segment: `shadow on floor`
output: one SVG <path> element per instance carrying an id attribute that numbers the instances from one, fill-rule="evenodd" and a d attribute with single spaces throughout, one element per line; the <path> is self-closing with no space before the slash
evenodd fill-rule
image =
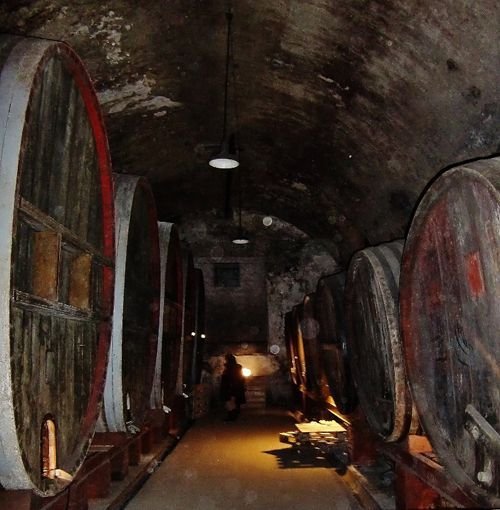
<path id="1" fill-rule="evenodd" d="M 275 456 L 280 469 L 301 468 L 320 468 L 335 469 L 340 475 L 345 471 L 345 467 L 335 456 L 326 454 L 315 448 L 307 448 L 288 447 L 280 449 L 272 450 L 262 452 L 264 453 Z"/>

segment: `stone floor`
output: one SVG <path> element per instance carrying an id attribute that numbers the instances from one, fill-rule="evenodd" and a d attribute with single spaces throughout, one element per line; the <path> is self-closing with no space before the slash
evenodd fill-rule
<path id="1" fill-rule="evenodd" d="M 332 466 L 320 455 L 299 453 L 290 446 L 279 442 L 279 433 L 295 429 L 293 419 L 283 411 L 244 411 L 237 422 L 223 422 L 221 415 L 201 419 L 190 429 L 175 449 L 162 463 L 143 487 L 127 505 L 127 510 L 228 510 L 246 508 L 251 509 L 282 510 L 356 510 L 361 508 Z"/>

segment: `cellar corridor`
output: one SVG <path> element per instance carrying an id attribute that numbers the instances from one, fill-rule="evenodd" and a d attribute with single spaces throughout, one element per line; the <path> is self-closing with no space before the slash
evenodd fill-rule
<path id="1" fill-rule="evenodd" d="M 281 510 L 421 510 L 447 508 L 500 510 L 500 88 L 500 0 L 168 0 L 2 0 L 0 14 L 0 510 Z M 224 422 L 225 412 L 236 413 L 244 406 L 238 421 Z"/>
<path id="2" fill-rule="evenodd" d="M 294 430 L 294 419 L 282 410 L 247 410 L 236 422 L 224 422 L 220 413 L 199 420 L 189 430 L 171 454 L 167 456 L 158 468 L 126 507 L 127 510 L 162 509 L 177 510 L 228 510 L 244 508 L 252 509 L 297 510 L 306 508 L 318 510 L 356 510 L 361 507 L 350 493 L 333 466 L 321 454 L 316 457 L 294 453 L 294 447 L 279 442 L 279 432 Z"/>

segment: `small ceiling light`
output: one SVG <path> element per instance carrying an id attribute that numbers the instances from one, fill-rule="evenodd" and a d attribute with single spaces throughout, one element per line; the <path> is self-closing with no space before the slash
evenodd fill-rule
<path id="1" fill-rule="evenodd" d="M 193 332 L 191 332 L 191 336 L 194 337 L 196 336 L 196 334 L 193 330 Z"/>
<path id="2" fill-rule="evenodd" d="M 242 371 L 242 373 L 244 377 L 248 377 L 251 376 L 252 372 L 251 370 L 247 368 L 243 368 Z"/>
<path id="3" fill-rule="evenodd" d="M 225 170 L 233 169 L 239 167 L 238 152 L 235 135 L 228 136 L 227 130 L 228 118 L 228 100 L 229 74 L 230 68 L 233 63 L 232 24 L 233 15 L 231 6 L 229 5 L 225 14 L 227 23 L 226 59 L 225 72 L 224 100 L 223 117 L 223 129 L 222 140 L 219 151 L 209 160 L 209 165 L 213 168 Z M 234 110 L 236 116 L 236 98 L 233 96 Z M 234 76 L 234 65 L 232 66 L 233 76 L 233 82 L 235 81 Z"/>
<path id="4" fill-rule="evenodd" d="M 229 140 L 224 139 L 221 145 L 220 151 L 210 159 L 209 164 L 212 168 L 221 169 L 227 170 L 237 168 L 239 165 L 238 157 L 237 157 L 235 149 L 230 147 L 232 145 Z"/>
<path id="5" fill-rule="evenodd" d="M 201 336 L 201 339 L 206 339 L 206 335 L 203 333 L 199 336 Z"/>
<path id="6" fill-rule="evenodd" d="M 265 216 L 262 221 L 262 222 L 265 227 L 267 227 L 271 226 L 273 222 L 272 217 L 269 216 Z"/>
<path id="7" fill-rule="evenodd" d="M 235 238 L 232 241 L 233 244 L 240 245 L 244 245 L 249 244 L 249 239 L 246 237 L 241 233 L 239 233 L 239 235 Z"/>

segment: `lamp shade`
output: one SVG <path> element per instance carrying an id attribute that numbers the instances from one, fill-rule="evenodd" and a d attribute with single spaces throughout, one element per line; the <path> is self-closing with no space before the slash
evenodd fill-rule
<path id="1" fill-rule="evenodd" d="M 239 162 L 238 157 L 236 151 L 231 150 L 229 143 L 225 139 L 222 144 L 219 152 L 212 157 L 209 161 L 209 165 L 214 168 L 219 169 L 233 169 L 239 167 Z"/>
<path id="2" fill-rule="evenodd" d="M 249 244 L 249 239 L 243 235 L 239 235 L 231 241 L 234 244 L 240 245 L 244 245 Z"/>
<path id="3" fill-rule="evenodd" d="M 244 232 L 240 224 L 240 226 L 236 235 L 232 240 L 232 243 L 238 245 L 245 245 L 250 243 L 248 242 L 250 242 L 248 237 Z"/>

